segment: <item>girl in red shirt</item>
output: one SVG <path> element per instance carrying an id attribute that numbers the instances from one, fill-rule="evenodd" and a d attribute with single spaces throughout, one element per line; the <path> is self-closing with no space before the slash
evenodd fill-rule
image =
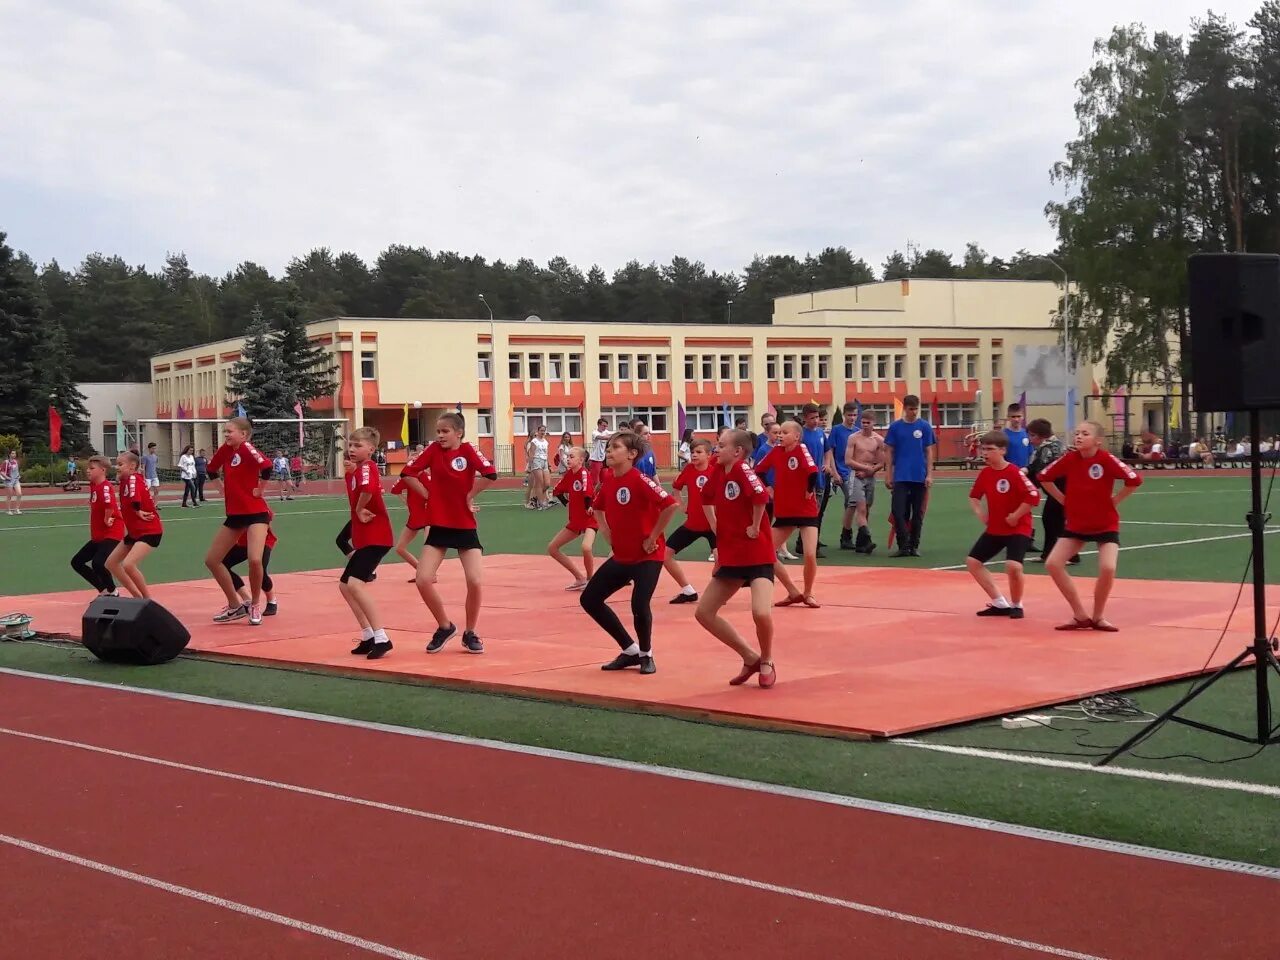
<path id="1" fill-rule="evenodd" d="M 1086 420 L 1075 431 L 1075 447 L 1038 474 L 1044 492 L 1065 506 L 1065 527 L 1045 565 L 1055 584 L 1072 608 L 1073 620 L 1056 628 L 1060 630 L 1094 630 L 1114 633 L 1119 629 L 1104 618 L 1105 607 L 1116 576 L 1120 540 L 1118 505 L 1135 492 L 1143 479 L 1133 470 L 1102 447 L 1106 432 L 1100 423 Z M 1095 582 L 1092 615 L 1088 615 L 1067 569 L 1068 562 L 1088 542 L 1096 543 L 1098 550 L 1098 574 Z M 1065 494 L 1055 484 L 1059 478 L 1066 482 Z M 1118 494 L 1113 492 L 1117 479 L 1125 484 Z"/>
<path id="2" fill-rule="evenodd" d="M 416 581 L 419 593 L 438 625 L 426 648 L 427 653 L 438 653 L 457 631 L 434 584 L 438 570 L 449 548 L 456 550 L 466 582 L 465 623 L 462 644 L 466 653 L 484 653 L 483 643 L 476 633 L 481 602 L 482 568 L 482 546 L 478 537 L 473 497 L 496 481 L 497 473 L 491 463 L 469 443 L 464 442 L 465 422 L 460 414 L 450 412 L 439 415 L 436 422 L 437 439 L 400 473 L 408 486 L 427 498 L 429 529 L 417 569 Z"/>
<path id="3" fill-rule="evenodd" d="M 756 471 L 761 474 L 771 471 L 773 475 L 773 498 L 774 502 L 773 541 L 776 549 L 783 548 L 792 531 L 799 529 L 803 552 L 803 592 L 797 590 L 785 567 L 778 563 L 775 572 L 789 594 L 775 605 L 780 606 L 804 605 L 813 609 L 820 606 L 813 596 L 817 570 L 817 555 L 819 524 L 819 502 L 817 494 L 818 469 L 808 448 L 804 443 L 801 425 L 793 420 L 781 424 L 781 443 L 770 450 L 756 466 Z"/>
<path id="4" fill-rule="evenodd" d="M 92 456 L 86 465 L 90 488 L 90 538 L 70 560 L 71 568 L 102 595 L 116 596 L 116 585 L 107 567 L 107 562 L 124 536 L 124 525 L 120 516 L 113 489 L 107 478 L 109 462 L 104 456 Z"/>
<path id="5" fill-rule="evenodd" d="M 597 570 L 580 596 L 581 607 L 617 642 L 622 652 L 601 669 L 614 672 L 637 665 L 643 675 L 656 673 L 651 645 L 652 623 L 651 599 L 660 575 L 665 554 L 663 531 L 679 506 L 673 497 L 652 479 L 640 473 L 634 465 L 647 449 L 645 441 L 634 432 L 618 432 L 607 442 L 605 468 L 593 507 L 602 535 L 612 548 L 612 555 Z M 637 638 L 632 638 L 606 600 L 627 585 L 632 584 L 631 608 Z"/>
<path id="6" fill-rule="evenodd" d="M 125 536 L 107 561 L 107 567 L 133 597 L 151 599 L 148 587 L 140 568 L 141 561 L 154 549 L 160 546 L 163 528 L 147 482 L 138 472 L 140 460 L 136 454 L 126 451 L 117 457 L 117 474 L 119 481 L 119 506 L 125 527 Z"/>
<path id="7" fill-rule="evenodd" d="M 547 547 L 548 554 L 575 578 L 566 591 L 579 591 L 585 588 L 594 572 L 593 546 L 598 525 L 592 512 L 594 488 L 586 465 L 587 455 L 583 448 L 568 445 L 561 448 L 556 455 L 565 457 L 567 469 L 552 493 L 568 507 L 568 519 L 565 527 L 557 533 Z M 580 536 L 584 573 L 562 552 L 561 548 Z"/>
<path id="8" fill-rule="evenodd" d="M 702 492 L 705 511 L 717 535 L 716 559 L 711 582 L 705 587 L 695 618 L 707 631 L 743 657 L 742 670 L 728 683 L 737 687 L 758 673 L 760 687 L 771 688 L 777 680 L 772 658 L 773 623 L 771 614 L 776 557 L 765 507 L 769 498 L 762 482 L 748 464 L 753 445 L 749 432 L 736 430 L 722 436 L 717 450 L 718 467 Z M 760 651 L 753 650 L 730 623 L 719 614 L 722 608 L 744 586 L 750 590 L 752 615 Z"/>
<path id="9" fill-rule="evenodd" d="M 223 429 L 224 444 L 216 451 L 207 468 L 208 477 L 216 478 L 221 471 L 226 514 L 224 524 L 218 531 L 206 555 L 205 563 L 225 595 L 233 592 L 231 577 L 221 561 L 239 538 L 242 531 L 246 531 L 251 602 L 248 620 L 251 625 L 259 625 L 262 620 L 260 601 L 264 571 L 262 557 L 271 514 L 263 495 L 263 483 L 271 476 L 271 462 L 251 444 L 252 426 L 246 417 L 236 417 L 227 421 Z M 213 617 L 220 623 L 232 610 L 228 606 Z"/>

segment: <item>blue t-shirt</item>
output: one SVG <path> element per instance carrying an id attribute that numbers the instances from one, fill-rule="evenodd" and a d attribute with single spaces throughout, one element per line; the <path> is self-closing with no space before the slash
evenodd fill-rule
<path id="1" fill-rule="evenodd" d="M 1008 462 L 1022 469 L 1027 467 L 1032 453 L 1028 434 L 1025 428 L 1020 430 L 1013 430 L 1007 427 L 1003 429 L 1009 443 L 1006 458 Z"/>
<path id="2" fill-rule="evenodd" d="M 926 449 L 937 444 L 931 425 L 921 417 L 911 422 L 900 419 L 891 424 L 885 436 L 885 444 L 893 450 L 893 481 L 924 482 L 928 473 Z"/>
<path id="3" fill-rule="evenodd" d="M 845 461 L 845 455 L 850 437 L 858 432 L 858 428 L 847 427 L 841 422 L 832 427 L 828 443 L 833 456 L 835 466 L 842 480 L 847 480 L 850 470 Z"/>
<path id="4" fill-rule="evenodd" d="M 638 458 L 635 465 L 639 472 L 648 477 L 652 478 L 656 478 L 656 459 L 651 448 L 642 457 Z"/>
<path id="5" fill-rule="evenodd" d="M 765 458 L 772 447 L 767 441 L 762 444 L 757 444 L 756 451 L 752 459 L 753 467 Z M 757 471 L 760 480 L 766 486 L 771 488 L 774 484 L 774 471 L 771 469 L 762 473 Z"/>
<path id="6" fill-rule="evenodd" d="M 802 429 L 802 441 L 809 450 L 812 457 L 819 470 L 817 484 L 817 490 L 822 491 L 825 487 L 826 475 L 823 469 L 824 458 L 827 447 L 827 435 L 821 427 L 807 428 Z"/>
<path id="7" fill-rule="evenodd" d="M 154 454 L 147 454 L 142 457 L 144 472 L 144 478 L 148 480 L 154 480 L 158 478 L 157 467 L 158 469 L 158 455 Z"/>
<path id="8" fill-rule="evenodd" d="M 760 461 L 770 448 L 768 430 L 757 435 L 755 446 L 752 457 L 753 463 Z"/>

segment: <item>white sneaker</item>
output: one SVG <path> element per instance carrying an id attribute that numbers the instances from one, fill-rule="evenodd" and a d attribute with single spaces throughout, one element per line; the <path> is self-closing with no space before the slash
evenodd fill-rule
<path id="1" fill-rule="evenodd" d="M 238 603 L 237 605 L 224 607 L 220 612 L 213 617 L 213 621 L 219 623 L 224 623 L 244 618 L 248 612 L 246 606 Z"/>
<path id="2" fill-rule="evenodd" d="M 777 551 L 777 555 L 780 560 L 796 560 L 800 558 L 792 553 L 784 546 Z"/>
<path id="3" fill-rule="evenodd" d="M 256 604 L 249 606 L 248 617 L 250 625 L 260 625 L 262 622 L 262 616 L 261 607 Z"/>
<path id="4" fill-rule="evenodd" d="M 709 556 L 709 562 L 714 564 L 716 561 L 716 550 L 711 550 Z"/>

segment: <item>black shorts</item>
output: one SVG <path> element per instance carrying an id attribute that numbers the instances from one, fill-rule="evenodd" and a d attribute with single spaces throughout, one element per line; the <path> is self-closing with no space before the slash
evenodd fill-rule
<path id="1" fill-rule="evenodd" d="M 1032 545 L 1032 539 L 1021 534 L 1007 535 L 995 535 L 984 532 L 973 545 L 968 556 L 985 564 L 1004 551 L 1006 562 L 1023 563 L 1028 550 Z"/>
<path id="2" fill-rule="evenodd" d="M 685 525 L 681 525 L 666 538 L 666 545 L 673 554 L 677 554 L 700 539 L 705 539 L 713 551 L 716 546 L 715 533 L 709 530 L 703 531 L 692 530 Z"/>
<path id="3" fill-rule="evenodd" d="M 445 550 L 453 549 L 459 552 L 470 550 L 483 550 L 482 545 L 478 537 L 478 531 L 473 528 L 455 528 L 433 525 L 429 528 L 425 541 L 426 546 Z"/>
<path id="4" fill-rule="evenodd" d="M 124 545 L 131 547 L 135 543 L 140 542 L 144 543 L 153 548 L 157 548 L 161 545 L 162 534 L 147 534 L 136 538 L 126 535 L 123 540 Z"/>
<path id="5" fill-rule="evenodd" d="M 1087 534 L 1064 529 L 1059 539 L 1068 539 L 1099 544 L 1120 544 L 1119 532 L 1113 531 Z"/>
<path id="6" fill-rule="evenodd" d="M 345 583 L 353 578 L 367 583 L 371 580 L 378 565 L 392 547 L 386 546 L 365 546 L 356 549 L 351 555 L 340 578 L 340 582 Z"/>
<path id="7" fill-rule="evenodd" d="M 808 517 L 787 517 L 775 516 L 771 525 L 775 528 L 791 528 L 820 527 L 820 522 L 818 516 Z"/>
<path id="8" fill-rule="evenodd" d="M 757 565 L 727 566 L 720 566 L 713 574 L 713 578 L 739 583 L 744 586 L 749 586 L 755 579 L 765 579 L 774 582 L 774 568 L 772 564 L 759 564 Z"/>
<path id="9" fill-rule="evenodd" d="M 244 529 L 253 525 L 262 524 L 266 525 L 270 523 L 271 515 L 265 511 L 261 513 L 228 515 L 224 521 L 224 526 L 233 529 Z"/>

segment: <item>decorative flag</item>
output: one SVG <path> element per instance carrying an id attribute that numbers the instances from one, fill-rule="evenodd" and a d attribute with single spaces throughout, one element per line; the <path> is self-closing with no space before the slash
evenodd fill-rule
<path id="1" fill-rule="evenodd" d="M 236 406 L 236 415 L 243 418 L 247 415 L 244 407 L 242 403 L 238 402 Z"/>
<path id="2" fill-rule="evenodd" d="M 900 398 L 894 397 L 893 401 L 894 419 L 901 419 L 903 415 L 903 404 Z"/>
<path id="3" fill-rule="evenodd" d="M 401 441 L 407 448 L 409 436 L 409 406 L 406 402 L 403 406 L 403 414 L 400 435 Z"/>
<path id="4" fill-rule="evenodd" d="M 935 427 L 939 427 L 941 424 L 940 410 L 936 395 L 935 395 L 931 402 L 931 426 Z"/>
<path id="5" fill-rule="evenodd" d="M 179 401 L 177 407 L 176 418 L 180 420 L 186 418 L 186 412 L 181 401 Z"/>
<path id="6" fill-rule="evenodd" d="M 52 406 L 48 406 L 48 413 L 50 440 L 49 444 L 51 452 L 58 452 L 61 447 L 63 421 L 57 410 Z"/>
<path id="7" fill-rule="evenodd" d="M 773 403 L 771 401 L 767 406 L 766 411 L 768 415 L 776 419 L 777 415 L 777 411 Z"/>
<path id="8" fill-rule="evenodd" d="M 1179 429 L 1179 398 L 1175 396 L 1170 396 L 1170 429 L 1175 431 Z"/>
<path id="9" fill-rule="evenodd" d="M 1065 420 L 1066 426 L 1066 432 L 1068 436 L 1074 434 L 1075 424 L 1075 416 L 1077 401 L 1075 385 L 1068 388 L 1067 401 L 1068 407 L 1067 407 Z"/>
<path id="10" fill-rule="evenodd" d="M 860 425 L 863 414 L 863 406 L 859 399 L 855 398 L 856 409 L 855 420 Z"/>
<path id="11" fill-rule="evenodd" d="M 461 416 L 463 413 L 463 405 L 462 401 L 458 401 L 455 406 L 455 410 L 457 414 Z"/>
<path id="12" fill-rule="evenodd" d="M 729 427 L 733 426 L 732 418 L 729 405 L 727 401 L 722 403 L 722 422 L 723 426 Z"/>
<path id="13" fill-rule="evenodd" d="M 1025 390 L 1020 393 L 1019 399 L 1019 404 L 1023 410 L 1025 415 L 1027 408 L 1027 396 Z"/>
<path id="14" fill-rule="evenodd" d="M 124 414 L 120 406 L 116 405 L 116 441 L 117 451 L 124 451 L 127 446 L 127 436 L 124 421 Z"/>
<path id="15" fill-rule="evenodd" d="M 677 430 L 678 434 L 682 439 L 687 428 L 687 416 L 686 411 L 682 403 L 677 402 Z"/>
<path id="16" fill-rule="evenodd" d="M 304 427 L 303 423 L 304 419 L 304 413 L 303 408 L 300 402 L 296 402 L 293 408 L 298 417 L 298 446 L 300 451 L 304 448 L 305 444 Z"/>

